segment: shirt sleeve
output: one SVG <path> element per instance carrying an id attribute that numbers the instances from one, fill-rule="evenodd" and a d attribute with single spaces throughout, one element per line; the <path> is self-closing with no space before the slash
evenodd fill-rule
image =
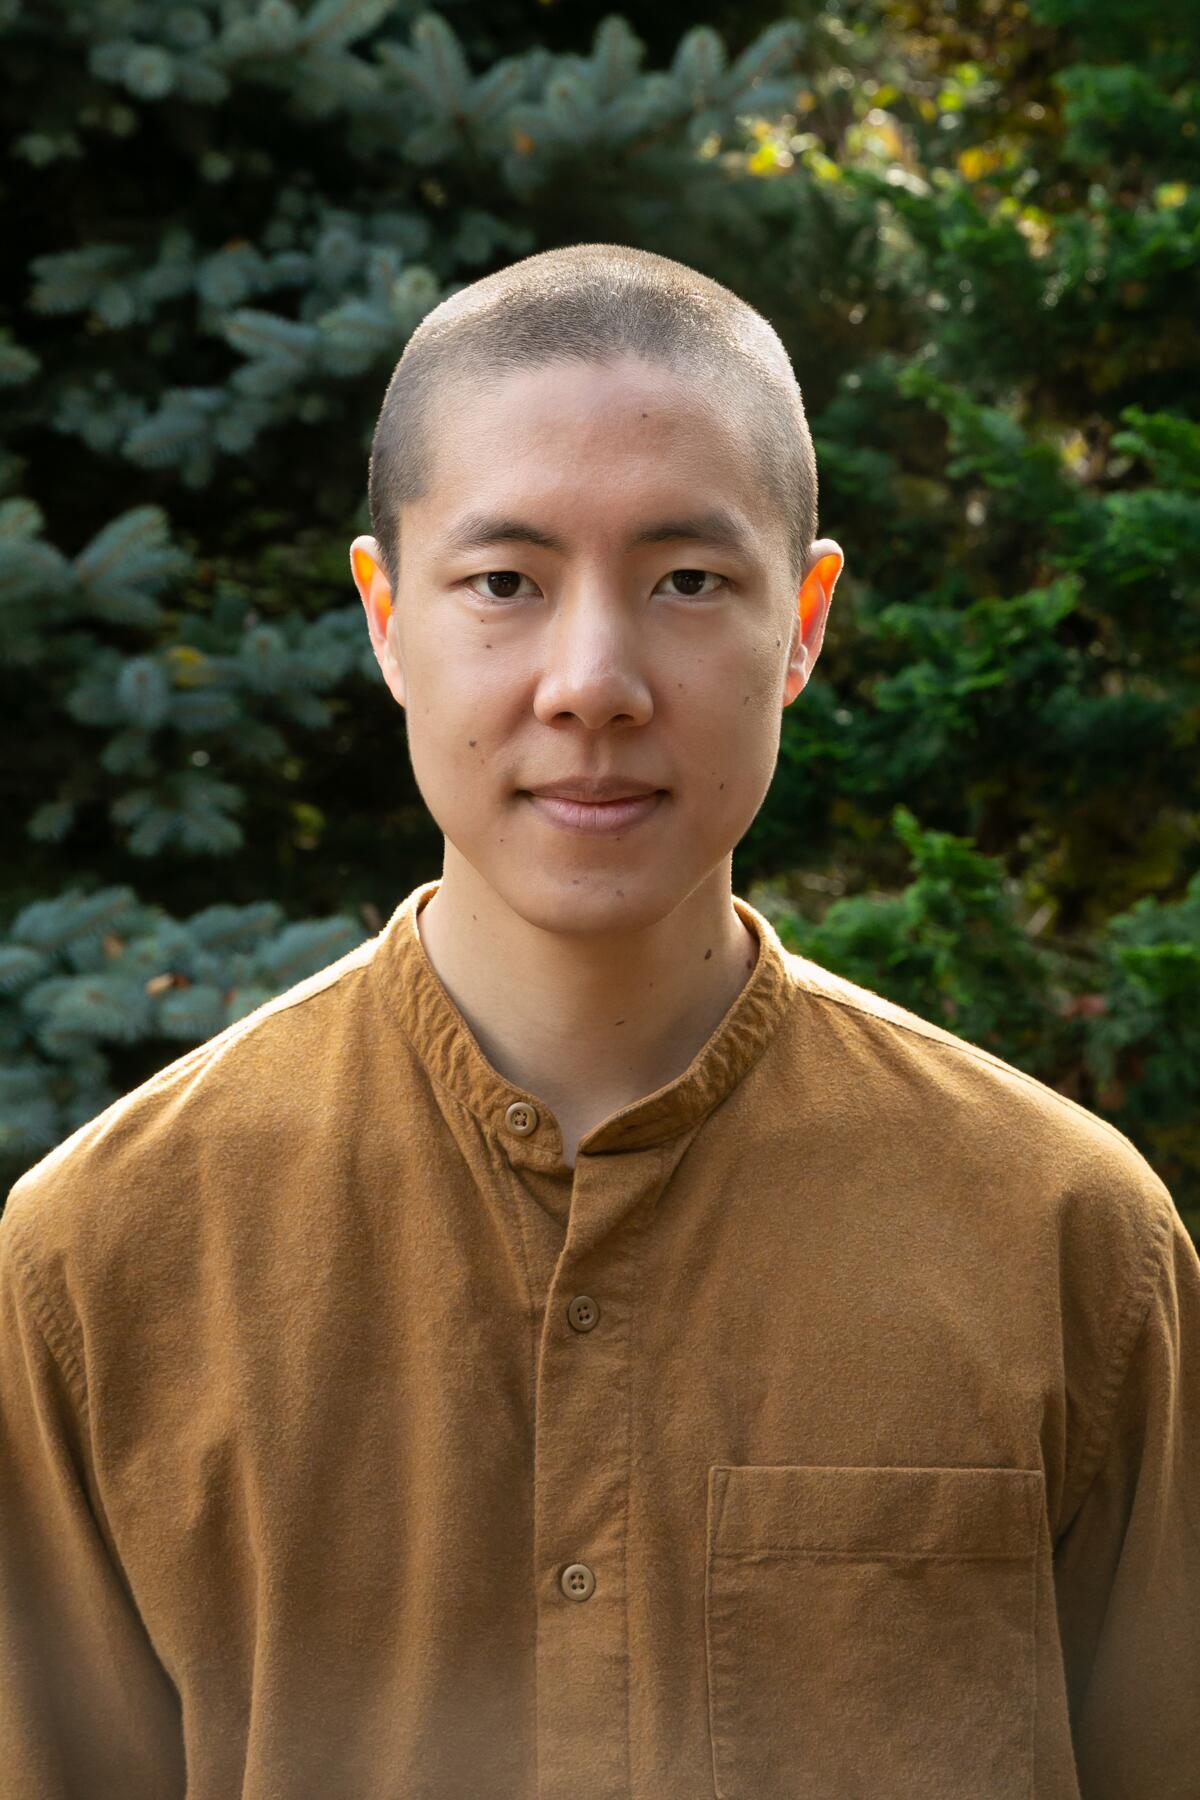
<path id="1" fill-rule="evenodd" d="M 1110 1415 L 1107 1442 L 1081 1504 L 1055 1547 L 1055 1584 L 1079 1784 L 1083 1800 L 1128 1800 L 1135 1795 L 1164 1800 L 1195 1800 L 1200 1793 L 1200 1257 L 1172 1203 L 1163 1251 Z"/>
<path id="2" fill-rule="evenodd" d="M 155 1655 L 93 1502 L 86 1392 L 82 1371 L 66 1328 L 38 1288 L 32 1259 L 23 1254 L 16 1220 L 0 1216 L 0 1764 L 3 1793 L 55 1800 L 178 1800 L 186 1787 L 177 1692 Z"/>

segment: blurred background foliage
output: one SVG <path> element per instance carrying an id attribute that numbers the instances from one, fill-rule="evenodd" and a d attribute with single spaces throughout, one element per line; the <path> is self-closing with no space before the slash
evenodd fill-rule
<path id="1" fill-rule="evenodd" d="M 734 854 L 734 883 L 796 949 L 1030 1072 L 1124 1130 L 1167 1183 L 1194 1235 L 1200 1220 L 1200 9 L 1182 0 L 986 0 L 603 7 L 580 0 L 448 0 L 436 10 L 389 0 L 0 0 L 6 256 L 0 278 L 0 768 L 7 826 L 0 898 L 0 1185 L 155 1070 L 375 932 L 405 892 L 441 870 L 441 836 L 422 805 L 347 569 L 348 541 L 363 529 L 370 434 L 390 371 L 415 323 L 444 295 L 521 255 L 586 239 L 641 244 L 724 280 L 770 318 L 792 353 L 818 451 L 821 527 L 847 554 L 815 679 L 784 716 L 779 768 L 764 808 Z"/>

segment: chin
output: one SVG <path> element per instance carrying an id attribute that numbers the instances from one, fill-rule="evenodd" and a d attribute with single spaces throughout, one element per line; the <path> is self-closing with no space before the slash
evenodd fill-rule
<path id="1" fill-rule="evenodd" d="M 503 881 L 492 884 L 512 911 L 535 928 L 560 935 L 583 937 L 616 931 L 634 931 L 651 927 L 667 917 L 684 897 L 684 892 L 669 888 L 665 880 L 631 870 L 619 872 L 603 868 L 588 871 L 586 867 L 565 868 L 560 872 L 525 870 L 519 889 Z"/>

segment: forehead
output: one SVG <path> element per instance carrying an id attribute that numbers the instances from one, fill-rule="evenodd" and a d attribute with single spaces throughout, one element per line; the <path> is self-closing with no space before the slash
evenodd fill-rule
<path id="1" fill-rule="evenodd" d="M 739 413 L 696 377 L 631 358 L 607 365 L 566 361 L 450 383 L 430 412 L 431 475 L 429 496 L 439 512 L 485 495 L 512 500 L 527 493 L 603 495 L 612 505 L 644 497 L 647 486 L 693 488 L 700 497 L 725 499 L 756 517 L 759 510 L 746 425 Z"/>

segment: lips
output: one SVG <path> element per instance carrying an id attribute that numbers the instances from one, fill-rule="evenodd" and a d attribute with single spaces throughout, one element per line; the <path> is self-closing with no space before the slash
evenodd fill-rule
<path id="1" fill-rule="evenodd" d="M 652 790 L 634 796 L 597 802 L 533 792 L 527 794 L 532 806 L 549 824 L 563 830 L 587 834 L 620 833 L 652 814 L 666 796 L 659 791 Z"/>

